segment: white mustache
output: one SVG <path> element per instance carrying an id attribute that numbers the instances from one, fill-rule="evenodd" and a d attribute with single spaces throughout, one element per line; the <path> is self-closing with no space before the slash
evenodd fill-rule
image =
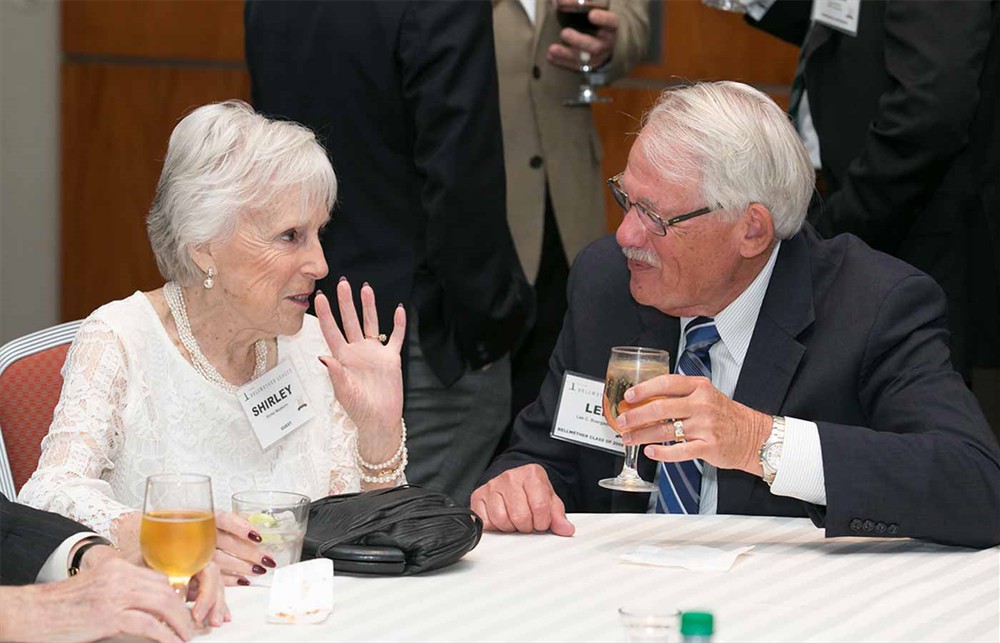
<path id="1" fill-rule="evenodd" d="M 658 256 L 650 250 L 634 247 L 622 247 L 622 251 L 627 259 L 647 264 L 654 267 L 660 267 L 660 262 Z"/>

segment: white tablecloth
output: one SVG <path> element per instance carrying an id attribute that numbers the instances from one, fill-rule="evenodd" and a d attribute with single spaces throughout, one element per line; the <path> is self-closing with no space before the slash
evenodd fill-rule
<path id="1" fill-rule="evenodd" d="M 630 603 L 654 601 L 684 609 L 704 608 L 716 614 L 716 641 L 885 641 L 997 641 L 1000 636 L 1000 548 L 975 551 L 912 541 L 851 538 L 828 539 L 806 519 L 717 516 L 610 515 L 578 514 L 569 516 L 578 529 L 571 539 L 545 534 L 485 534 L 479 546 L 459 563 L 438 572 L 412 577 L 335 577 L 335 612 L 321 625 L 279 625 L 266 623 L 268 589 L 235 587 L 226 592 L 234 620 L 199 640 L 240 641 L 625 641 L 617 616 L 618 608 Z M 641 544 L 663 546 L 698 544 L 713 546 L 754 545 L 728 572 L 700 572 L 623 563 L 618 557 Z"/>

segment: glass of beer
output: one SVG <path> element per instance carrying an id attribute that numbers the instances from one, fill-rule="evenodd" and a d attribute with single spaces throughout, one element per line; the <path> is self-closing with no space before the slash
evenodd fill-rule
<path id="1" fill-rule="evenodd" d="M 171 584 L 181 596 L 186 596 L 188 583 L 191 577 L 200 571 L 211 560 L 216 544 L 216 530 L 210 476 L 194 474 L 157 474 L 147 478 L 140 534 L 140 544 L 143 557 L 148 566 L 168 576 Z"/>
<path id="2" fill-rule="evenodd" d="M 561 27 L 573 29 L 583 34 L 593 36 L 597 34 L 599 27 L 589 21 L 589 12 L 593 9 L 608 9 L 610 5 L 610 0 L 556 0 L 556 17 Z M 609 98 L 600 97 L 596 92 L 596 88 L 605 83 L 605 75 L 595 70 L 589 63 L 589 54 L 581 52 L 581 73 L 583 77 L 583 81 L 579 88 L 577 95 L 563 102 L 568 106 L 588 106 L 595 103 L 611 102 Z"/>
<path id="3" fill-rule="evenodd" d="M 603 400 L 603 413 L 610 426 L 617 431 L 616 420 L 618 416 L 633 407 L 623 399 L 625 392 L 634 385 L 660 375 L 669 374 L 669 353 L 664 350 L 640 347 L 613 347 L 608 364 Z M 649 493 L 655 489 L 655 485 L 640 478 L 636 468 L 639 449 L 639 445 L 626 445 L 624 465 L 617 477 L 599 480 L 599 486 L 618 491 Z"/>

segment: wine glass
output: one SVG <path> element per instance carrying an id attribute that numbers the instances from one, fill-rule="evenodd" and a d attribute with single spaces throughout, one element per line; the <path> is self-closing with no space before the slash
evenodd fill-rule
<path id="1" fill-rule="evenodd" d="M 608 9 L 611 0 L 558 0 L 556 7 L 556 16 L 561 28 L 571 28 L 581 33 L 594 36 L 600 28 L 589 21 L 589 11 L 593 9 Z M 605 84 L 606 78 L 604 74 L 593 69 L 590 65 L 590 56 L 588 52 L 581 52 L 581 70 L 583 81 L 576 96 L 563 102 L 565 106 L 586 106 L 596 103 L 612 102 L 610 98 L 601 97 L 596 94 L 596 87 Z"/>
<path id="2" fill-rule="evenodd" d="M 603 413 L 610 426 L 616 430 L 616 418 L 633 407 L 623 399 L 625 392 L 634 385 L 660 375 L 669 374 L 669 353 L 664 350 L 641 347 L 625 346 L 613 348 L 608 364 L 603 401 Z M 599 480 L 600 487 L 620 491 L 647 493 L 655 490 L 655 485 L 641 479 L 636 469 L 639 445 L 625 445 L 625 458 L 622 470 L 617 477 Z"/>
<path id="3" fill-rule="evenodd" d="M 743 14 L 747 13 L 747 3 L 743 0 L 701 0 L 703 5 L 712 8 L 735 13 Z"/>
<path id="4" fill-rule="evenodd" d="M 211 560 L 216 544 L 216 530 L 210 476 L 194 474 L 158 474 L 147 477 L 140 536 L 140 544 L 143 557 L 148 566 L 168 576 L 171 585 L 182 597 L 186 597 L 188 581 Z"/>

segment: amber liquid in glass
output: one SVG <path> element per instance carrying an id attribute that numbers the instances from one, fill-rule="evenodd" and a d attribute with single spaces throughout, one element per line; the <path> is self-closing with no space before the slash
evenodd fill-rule
<path id="1" fill-rule="evenodd" d="M 182 510 L 159 510 L 145 513 L 142 518 L 140 537 L 142 555 L 148 566 L 169 576 L 171 584 L 185 583 L 209 562 L 215 550 L 216 536 L 214 514 L 210 512 Z"/>

